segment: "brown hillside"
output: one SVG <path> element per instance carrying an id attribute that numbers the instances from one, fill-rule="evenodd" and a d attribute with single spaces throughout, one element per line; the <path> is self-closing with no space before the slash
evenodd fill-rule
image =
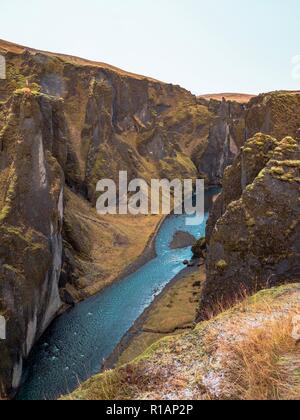
<path id="1" fill-rule="evenodd" d="M 209 100 L 211 99 L 220 101 L 224 98 L 228 101 L 234 101 L 240 103 L 248 103 L 251 99 L 255 97 L 256 95 L 237 93 L 217 93 L 215 94 L 208 94 L 200 95 L 200 98 L 208 99 Z"/>

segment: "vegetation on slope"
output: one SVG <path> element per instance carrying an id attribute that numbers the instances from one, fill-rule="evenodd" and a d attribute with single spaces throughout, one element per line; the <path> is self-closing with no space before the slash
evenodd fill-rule
<path id="1" fill-rule="evenodd" d="M 191 332 L 179 336 L 167 337 L 155 344 L 133 362 L 119 368 L 93 377 L 65 399 L 74 400 L 117 399 L 155 399 L 159 400 L 178 399 L 202 399 L 237 399 L 241 400 L 254 399 L 271 399 L 275 400 L 286 399 L 300 399 L 300 351 L 292 337 L 292 318 L 299 313 L 300 284 L 280 287 L 261 292 L 209 321 L 201 323 Z"/>

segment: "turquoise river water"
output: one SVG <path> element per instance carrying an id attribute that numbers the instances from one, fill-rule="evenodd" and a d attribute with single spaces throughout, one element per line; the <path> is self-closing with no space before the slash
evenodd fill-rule
<path id="1" fill-rule="evenodd" d="M 172 216 L 166 219 L 157 235 L 155 243 L 157 257 L 142 267 L 133 274 L 114 284 L 95 296 L 90 298 L 79 304 L 55 320 L 33 349 L 24 369 L 23 384 L 20 389 L 17 399 L 22 400 L 33 400 L 54 399 L 75 389 L 81 382 L 98 373 L 104 360 L 110 356 L 122 338 L 144 311 L 152 303 L 155 298 L 178 273 L 183 270 L 183 260 L 192 258 L 192 253 L 190 248 L 171 250 L 170 245 L 176 231 L 185 231 L 191 233 L 197 239 L 204 236 L 208 214 L 206 210 L 204 223 L 193 226 L 186 226 L 186 216 Z M 217 190 L 213 188 L 206 193 L 206 206 L 207 210 Z"/>

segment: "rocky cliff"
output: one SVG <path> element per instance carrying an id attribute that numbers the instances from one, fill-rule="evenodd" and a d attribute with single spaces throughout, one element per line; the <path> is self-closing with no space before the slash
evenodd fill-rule
<path id="1" fill-rule="evenodd" d="M 244 294 L 291 281 L 298 281 L 300 277 L 299 257 L 300 253 L 299 199 L 300 183 L 300 142 L 299 133 L 300 119 L 299 105 L 300 95 L 279 93 L 263 95 L 251 102 L 246 117 L 246 131 L 252 134 L 258 130 L 263 131 L 246 142 L 239 156 L 231 167 L 226 169 L 223 184 L 223 191 L 216 202 L 207 227 L 208 254 L 207 265 L 207 276 L 200 305 L 200 318 L 204 318 L 237 300 Z"/>
<path id="2" fill-rule="evenodd" d="M 248 105 L 248 111 L 246 117 L 246 139 L 250 138 L 257 133 L 268 134 L 280 140 L 286 136 L 290 136 L 295 137 L 300 125 L 300 114 L 299 110 L 300 100 L 300 92 L 298 91 L 292 92 L 278 91 L 265 94 L 262 94 L 252 99 L 251 100 Z"/>
<path id="3" fill-rule="evenodd" d="M 34 342 L 49 324 L 61 306 L 58 285 L 61 271 L 62 254 L 63 199 L 65 182 L 63 169 L 66 159 L 66 145 L 64 135 L 65 124 L 61 114 L 61 104 L 59 100 L 51 99 L 43 95 L 16 91 L 8 101 L 5 122 L 0 135 L 1 150 L 0 155 L 0 234 L 1 238 L 0 245 L 0 313 L 7 319 L 7 339 L 0 342 L 0 386 L 1 394 L 5 396 L 7 392 L 17 387 L 21 378 L 23 358 L 27 356 Z"/>
<path id="4" fill-rule="evenodd" d="M 206 185 L 221 185 L 225 169 L 232 164 L 239 153 L 240 149 L 246 138 L 245 124 L 246 106 L 235 102 L 227 102 L 224 98 L 221 102 L 213 100 L 210 101 L 208 106 L 215 116 L 213 123 L 209 126 L 208 142 L 204 150 L 201 146 L 194 153 L 194 158 L 199 172 L 206 181 Z"/>
<path id="5" fill-rule="evenodd" d="M 219 183 L 226 165 L 231 163 L 243 141 L 244 106 L 236 103 L 213 101 L 197 98 L 182 88 L 126 72 L 105 64 L 92 62 L 73 57 L 43 52 L 0 41 L 0 54 L 6 58 L 6 79 L 0 81 L 0 253 L 1 259 L 0 312 L 7 320 L 7 341 L 0 341 L 0 396 L 5 397 L 13 394 L 20 382 L 23 362 L 35 342 L 65 303 L 72 303 L 100 290 L 113 281 L 143 252 L 149 238 L 161 219 L 144 217 L 102 218 L 95 211 L 95 185 L 100 178 L 118 179 L 119 170 L 127 170 L 129 178 L 195 178 L 199 171 L 212 183 Z"/>

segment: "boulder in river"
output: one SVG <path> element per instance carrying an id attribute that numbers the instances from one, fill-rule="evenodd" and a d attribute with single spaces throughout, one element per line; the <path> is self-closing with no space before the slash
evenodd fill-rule
<path id="1" fill-rule="evenodd" d="M 173 249 L 178 249 L 190 247 L 195 243 L 195 237 L 189 233 L 187 232 L 182 231 L 178 231 L 174 236 L 170 245 L 170 248 Z"/>

